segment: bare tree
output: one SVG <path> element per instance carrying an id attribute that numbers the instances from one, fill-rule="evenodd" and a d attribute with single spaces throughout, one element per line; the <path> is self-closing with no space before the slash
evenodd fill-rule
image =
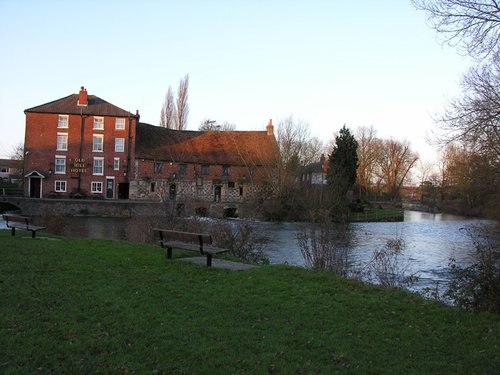
<path id="1" fill-rule="evenodd" d="M 188 97 L 189 76 L 188 74 L 180 81 L 177 95 L 176 110 L 176 115 L 175 128 L 178 130 L 185 130 L 187 126 L 187 120 L 189 112 Z"/>
<path id="2" fill-rule="evenodd" d="M 10 159 L 15 160 L 15 165 L 16 173 L 22 176 L 24 175 L 24 158 L 25 154 L 24 149 L 24 143 L 20 143 L 15 146 L 12 149 L 9 155 Z"/>
<path id="3" fill-rule="evenodd" d="M 199 126 L 199 130 L 202 131 L 232 131 L 236 130 L 236 126 L 235 124 L 228 121 L 224 121 L 222 124 L 218 124 L 217 121 L 207 118 L 202 121 Z"/>
<path id="4" fill-rule="evenodd" d="M 357 182 L 361 189 L 366 191 L 370 190 L 375 174 L 376 166 L 380 157 L 381 149 L 381 140 L 376 137 L 376 130 L 371 126 L 369 127 L 361 127 L 357 129 L 355 136 L 358 143 L 358 159 Z"/>
<path id="5" fill-rule="evenodd" d="M 401 142 L 390 139 L 382 142 L 381 154 L 379 160 L 376 173 L 384 187 L 384 189 L 393 199 L 399 197 L 399 191 L 406 179 L 411 169 L 419 158 L 415 153 L 411 151 L 408 141 Z"/>
<path id="6" fill-rule="evenodd" d="M 453 45 L 457 45 L 469 55 L 478 58 L 483 58 L 490 55 L 494 61 L 500 57 L 499 51 L 500 39 L 500 2 L 497 0 L 411 0 L 417 9 L 423 10 L 427 12 L 429 22 L 435 30 L 444 36 L 445 42 Z"/>
<path id="7" fill-rule="evenodd" d="M 484 65 L 478 68 L 472 68 L 464 77 L 462 81 L 463 96 L 451 101 L 443 114 L 437 120 L 445 131 L 444 136 L 437 138 L 438 142 L 445 145 L 451 142 L 459 142 L 480 154 L 490 159 L 498 173 L 500 173 L 500 61 L 495 61 L 490 65 Z"/>
<path id="8" fill-rule="evenodd" d="M 160 122 L 160 126 L 169 129 L 173 129 L 175 124 L 176 116 L 176 107 L 174 101 L 174 97 L 171 86 L 169 86 L 167 93 L 165 97 L 165 101 L 162 107 L 161 111 Z"/>

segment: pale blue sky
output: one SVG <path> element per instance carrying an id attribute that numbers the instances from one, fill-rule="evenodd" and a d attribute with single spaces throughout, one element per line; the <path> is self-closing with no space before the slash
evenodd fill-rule
<path id="1" fill-rule="evenodd" d="M 289 115 L 309 123 L 312 134 L 326 142 L 345 124 L 354 131 L 357 127 L 373 125 L 382 138 L 407 139 L 424 160 L 434 158 L 434 149 L 426 144 L 425 137 L 435 127 L 430 116 L 441 110 L 446 100 L 457 94 L 460 76 L 470 64 L 452 48 L 440 46 L 434 31 L 427 26 L 424 13 L 415 11 L 409 0 L 360 0 L 356 1 L 318 0 L 302 1 L 286 0 L 140 1 L 0 0 L 0 101 L 3 116 L 0 125 L 0 157 L 6 157 L 15 145 L 24 141 L 25 109 L 78 92 L 80 86 L 85 86 L 89 92 L 133 113 L 138 109 L 144 122 L 158 124 L 161 106 L 168 86 L 176 90 L 180 79 L 186 74 L 190 74 L 188 130 L 196 130 L 203 119 L 233 122 L 238 130 L 263 130 L 270 117 L 276 124 Z"/>

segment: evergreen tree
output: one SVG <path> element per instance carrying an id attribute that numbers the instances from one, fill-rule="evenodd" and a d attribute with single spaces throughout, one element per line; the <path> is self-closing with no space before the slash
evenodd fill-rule
<path id="1" fill-rule="evenodd" d="M 332 213 L 337 217 L 336 213 L 340 213 L 345 210 L 347 203 L 347 193 L 352 187 L 356 181 L 356 174 L 358 163 L 357 149 L 358 145 L 354 137 L 346 126 L 344 125 L 335 139 L 335 145 L 332 152 L 329 156 L 329 167 L 327 175 L 327 181 L 332 193 Z"/>

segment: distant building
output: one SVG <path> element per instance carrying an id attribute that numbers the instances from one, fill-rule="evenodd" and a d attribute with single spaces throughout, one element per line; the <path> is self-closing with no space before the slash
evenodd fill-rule
<path id="1" fill-rule="evenodd" d="M 8 183 L 17 183 L 22 181 L 22 174 L 21 176 L 22 168 L 22 161 L 18 160 L 6 159 L 0 159 L 0 178 L 3 182 Z"/>
<path id="2" fill-rule="evenodd" d="M 301 174 L 300 178 L 303 184 L 308 185 L 327 185 L 327 178 L 328 162 L 322 153 L 320 161 L 313 163 L 309 164 L 303 168 Z"/>
<path id="3" fill-rule="evenodd" d="M 187 203 L 195 209 L 209 210 L 212 203 L 241 203 L 273 197 L 269 182 L 273 177 L 272 167 L 276 159 L 277 147 L 271 120 L 265 131 L 178 131 L 140 123 L 138 113 L 134 114 L 119 108 L 94 95 L 88 95 L 83 86 L 79 93 L 25 110 L 26 120 L 24 175 L 26 196 L 37 198 L 44 197 L 85 197 L 109 199 L 137 199 L 171 201 L 184 209 Z"/>

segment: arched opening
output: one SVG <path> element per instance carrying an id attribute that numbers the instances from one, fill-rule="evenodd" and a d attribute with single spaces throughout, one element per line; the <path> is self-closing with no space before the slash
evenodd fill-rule
<path id="1" fill-rule="evenodd" d="M 238 217 L 237 208 L 235 207 L 224 208 L 224 215 L 223 213 L 224 218 L 236 218 Z"/>
<path id="2" fill-rule="evenodd" d="M 197 216 L 206 217 L 208 213 L 208 211 L 206 207 L 197 207 L 195 210 L 195 212 Z"/>

